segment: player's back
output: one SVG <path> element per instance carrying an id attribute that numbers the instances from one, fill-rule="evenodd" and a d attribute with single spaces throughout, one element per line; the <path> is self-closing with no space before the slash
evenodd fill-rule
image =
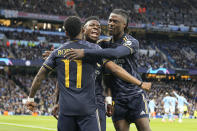
<path id="1" fill-rule="evenodd" d="M 95 73 L 96 65 L 97 61 L 95 60 L 75 60 L 71 61 L 67 59 L 64 58 L 64 56 L 68 50 L 72 48 L 79 49 L 99 49 L 101 48 L 97 45 L 93 44 L 86 41 L 79 40 L 68 42 L 53 52 L 52 55 L 54 55 L 55 63 L 57 71 L 58 77 L 58 82 L 60 90 L 59 105 L 60 103 L 60 113 L 64 115 L 79 115 L 87 115 L 95 113 L 96 109 L 95 96 Z"/>
<path id="2" fill-rule="evenodd" d="M 179 96 L 178 101 L 178 105 L 179 107 L 183 107 L 185 102 L 186 104 L 187 102 L 187 101 L 183 96 Z"/>
<path id="3" fill-rule="evenodd" d="M 174 97 L 170 97 L 170 101 L 172 106 L 175 106 L 177 101 L 178 100 Z"/>
<path id="4" fill-rule="evenodd" d="M 149 103 L 149 107 L 155 107 L 155 104 L 154 100 L 151 100 Z"/>
<path id="5" fill-rule="evenodd" d="M 164 106 L 164 108 L 168 108 L 170 105 L 170 96 L 167 96 L 163 98 Z"/>

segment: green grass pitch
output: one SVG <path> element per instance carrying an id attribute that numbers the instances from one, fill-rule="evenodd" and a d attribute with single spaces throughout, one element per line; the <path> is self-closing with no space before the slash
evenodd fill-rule
<path id="1" fill-rule="evenodd" d="M 57 120 L 55 119 L 51 116 L 39 116 L 35 117 L 31 116 L 0 116 L 0 131 L 56 131 L 57 124 Z M 165 123 L 161 122 L 161 119 L 157 119 L 155 120 L 151 120 L 150 124 L 151 126 L 152 131 L 197 131 L 197 119 L 183 119 L 183 121 L 182 123 L 178 123 L 178 120 L 173 121 L 175 122 L 170 122 L 166 121 Z M 115 131 L 113 125 L 113 124 L 110 118 L 108 118 L 107 121 L 107 131 Z M 130 130 L 133 131 L 137 131 L 134 124 L 131 124 Z"/>

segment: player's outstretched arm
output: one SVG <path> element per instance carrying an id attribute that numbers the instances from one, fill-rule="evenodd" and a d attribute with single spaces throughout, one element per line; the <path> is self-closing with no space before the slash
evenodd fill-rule
<path id="1" fill-rule="evenodd" d="M 59 91 L 58 82 L 56 83 L 55 96 L 55 104 L 58 104 L 59 102 Z"/>
<path id="2" fill-rule="evenodd" d="M 32 84 L 30 92 L 26 105 L 29 110 L 34 111 L 35 111 L 35 107 L 36 105 L 34 101 L 34 97 L 41 84 L 41 83 L 46 77 L 48 73 L 48 70 L 46 69 L 42 66 L 37 74 L 34 79 Z"/>
<path id="3" fill-rule="evenodd" d="M 58 120 L 59 106 L 59 94 L 58 81 L 56 84 L 55 97 L 55 104 L 52 110 L 52 115 Z"/>
<path id="4" fill-rule="evenodd" d="M 81 59 L 85 57 L 92 57 L 90 58 L 94 57 L 95 59 L 97 58 L 102 59 L 100 58 L 115 59 L 120 58 L 131 54 L 131 50 L 128 47 L 124 46 L 118 46 L 117 48 L 113 48 L 101 49 L 97 50 L 99 49 L 72 49 L 66 53 L 65 58 L 72 60 L 79 59 Z"/>
<path id="5" fill-rule="evenodd" d="M 34 98 L 35 95 L 41 84 L 41 83 L 46 77 L 49 72 L 49 70 L 48 70 L 44 67 L 42 66 L 37 74 L 34 79 L 32 84 L 29 96 L 30 98 Z"/>
<path id="6" fill-rule="evenodd" d="M 146 90 L 150 90 L 150 89 L 152 85 L 152 83 L 150 82 L 142 82 L 128 73 L 127 71 L 113 62 L 111 61 L 110 61 L 105 64 L 105 68 L 106 68 L 112 72 L 112 74 L 127 82 L 140 86 L 142 89 Z"/>
<path id="7" fill-rule="evenodd" d="M 173 90 L 173 94 L 178 98 L 181 97 L 174 91 Z"/>

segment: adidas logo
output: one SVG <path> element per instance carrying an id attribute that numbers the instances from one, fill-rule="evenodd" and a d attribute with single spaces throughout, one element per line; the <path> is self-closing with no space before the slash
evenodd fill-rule
<path id="1" fill-rule="evenodd" d="M 139 114 L 142 115 L 147 114 L 143 111 Z"/>

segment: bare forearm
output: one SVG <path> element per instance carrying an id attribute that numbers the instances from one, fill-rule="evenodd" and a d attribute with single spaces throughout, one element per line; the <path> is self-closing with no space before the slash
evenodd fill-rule
<path id="1" fill-rule="evenodd" d="M 131 75 L 125 70 L 121 67 L 112 62 L 108 62 L 106 66 L 107 66 L 107 68 L 111 70 L 112 74 L 127 82 L 137 85 L 140 85 L 141 83 L 141 81 Z"/>
<path id="2" fill-rule="evenodd" d="M 56 88 L 55 97 L 56 95 L 55 100 L 55 104 L 58 104 L 59 102 L 59 92 L 58 83 L 56 83 Z"/>
<path id="3" fill-rule="evenodd" d="M 31 89 L 30 92 L 29 97 L 32 98 L 34 97 L 42 82 L 46 77 L 46 76 L 48 72 L 43 66 L 42 66 L 37 74 L 34 79 L 32 83 Z"/>

